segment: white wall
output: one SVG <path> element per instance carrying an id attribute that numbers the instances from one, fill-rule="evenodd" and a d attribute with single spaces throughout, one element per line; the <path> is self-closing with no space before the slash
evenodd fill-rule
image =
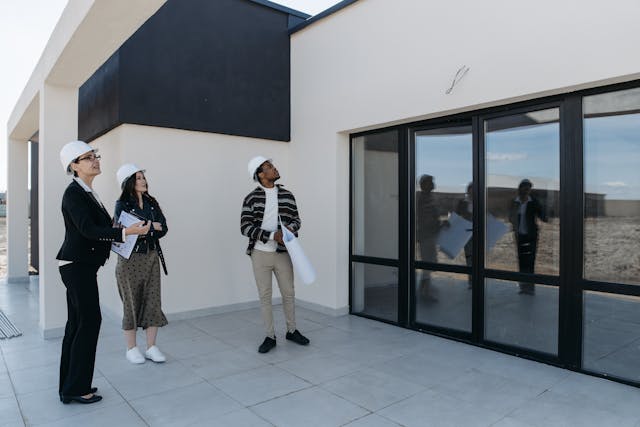
<path id="1" fill-rule="evenodd" d="M 169 232 L 161 241 L 170 275 L 162 277 L 163 309 L 167 315 L 185 316 L 209 312 L 217 307 L 240 305 L 257 301 L 257 294 L 249 257 L 245 255 L 248 239 L 239 233 L 242 200 L 255 186 L 248 176 L 247 163 L 251 157 L 260 154 L 273 159 L 282 176 L 281 183 L 296 193 L 297 186 L 289 178 L 288 144 L 251 138 L 132 125 L 122 125 L 93 142 L 102 155 L 102 174 L 93 183 L 104 203 L 111 211 L 120 193 L 114 173 L 122 163 L 133 162 L 146 169 L 150 193 L 158 199 L 167 218 Z M 121 304 L 117 291 L 115 276 L 116 257 L 112 256 L 99 275 L 101 304 L 110 312 L 121 313 Z M 274 286 L 274 297 L 278 297 L 277 286 Z"/>
<path id="2" fill-rule="evenodd" d="M 291 179 L 300 190 L 297 197 L 306 214 L 303 218 L 305 245 L 319 267 L 320 285 L 297 290 L 300 298 L 337 309 L 344 309 L 348 303 L 348 242 L 349 132 L 440 116 L 590 87 L 640 78 L 640 56 L 634 54 L 640 41 L 637 19 L 640 14 L 640 3 L 635 0 L 619 0 L 611 2 L 569 0 L 561 2 L 546 0 L 527 4 L 505 0 L 462 0 L 454 3 L 418 0 L 361 0 L 291 36 L 292 109 Z M 456 72 L 464 64 L 471 69 L 449 95 L 444 94 Z"/>

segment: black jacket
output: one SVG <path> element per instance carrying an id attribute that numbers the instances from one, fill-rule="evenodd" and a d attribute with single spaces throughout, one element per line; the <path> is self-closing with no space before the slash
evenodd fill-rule
<path id="1" fill-rule="evenodd" d="M 538 226 L 536 220 L 537 217 L 544 222 L 548 221 L 545 209 L 537 199 L 530 195 L 531 200 L 527 203 L 524 220 L 526 221 L 527 233 L 528 236 L 537 238 L 538 232 Z M 512 225 L 514 233 L 519 234 L 519 225 L 521 220 L 519 212 L 520 203 L 514 199 L 511 204 L 509 219 Z"/>
<path id="2" fill-rule="evenodd" d="M 109 256 L 112 242 L 122 242 L 122 229 L 112 227 L 112 220 L 109 214 L 96 199 L 74 180 L 68 186 L 62 198 L 62 212 L 65 225 L 65 238 L 56 258 L 62 260 L 87 263 L 97 265 L 104 265 Z"/>
<path id="3" fill-rule="evenodd" d="M 148 234 L 143 236 L 139 236 L 133 251 L 139 253 L 146 253 L 150 250 L 157 249 L 159 239 L 166 235 L 167 229 L 166 219 L 157 203 L 146 196 L 142 201 L 144 206 L 141 210 L 136 199 L 129 199 L 125 201 L 119 200 L 116 201 L 114 217 L 117 221 L 122 211 L 129 213 L 143 220 L 148 220 L 152 222 L 160 222 L 162 225 L 162 231 L 156 231 L 151 227 Z"/>

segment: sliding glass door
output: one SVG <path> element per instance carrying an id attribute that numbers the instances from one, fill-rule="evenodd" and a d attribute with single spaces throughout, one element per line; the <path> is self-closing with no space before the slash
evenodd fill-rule
<path id="1" fill-rule="evenodd" d="M 578 370 L 640 385 L 640 82 L 578 92 L 352 135 L 351 142 L 351 313 L 361 315 Z"/>

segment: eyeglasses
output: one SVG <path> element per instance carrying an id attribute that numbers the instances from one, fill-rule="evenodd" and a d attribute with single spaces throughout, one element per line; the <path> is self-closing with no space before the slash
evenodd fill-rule
<path id="1" fill-rule="evenodd" d="M 78 158 L 73 162 L 78 163 L 84 160 L 88 160 L 91 162 L 93 162 L 101 159 L 101 156 L 99 155 L 92 154 L 84 157 Z"/>

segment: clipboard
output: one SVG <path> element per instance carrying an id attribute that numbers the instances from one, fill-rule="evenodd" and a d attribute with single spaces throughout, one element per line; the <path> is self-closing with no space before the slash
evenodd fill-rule
<path id="1" fill-rule="evenodd" d="M 124 243 L 116 242 L 112 242 L 111 250 L 124 258 L 129 259 L 137 241 L 138 235 L 127 235 Z M 139 216 L 129 213 L 125 211 L 122 211 L 119 217 L 117 221 L 125 227 L 128 227 L 143 220 Z"/>

